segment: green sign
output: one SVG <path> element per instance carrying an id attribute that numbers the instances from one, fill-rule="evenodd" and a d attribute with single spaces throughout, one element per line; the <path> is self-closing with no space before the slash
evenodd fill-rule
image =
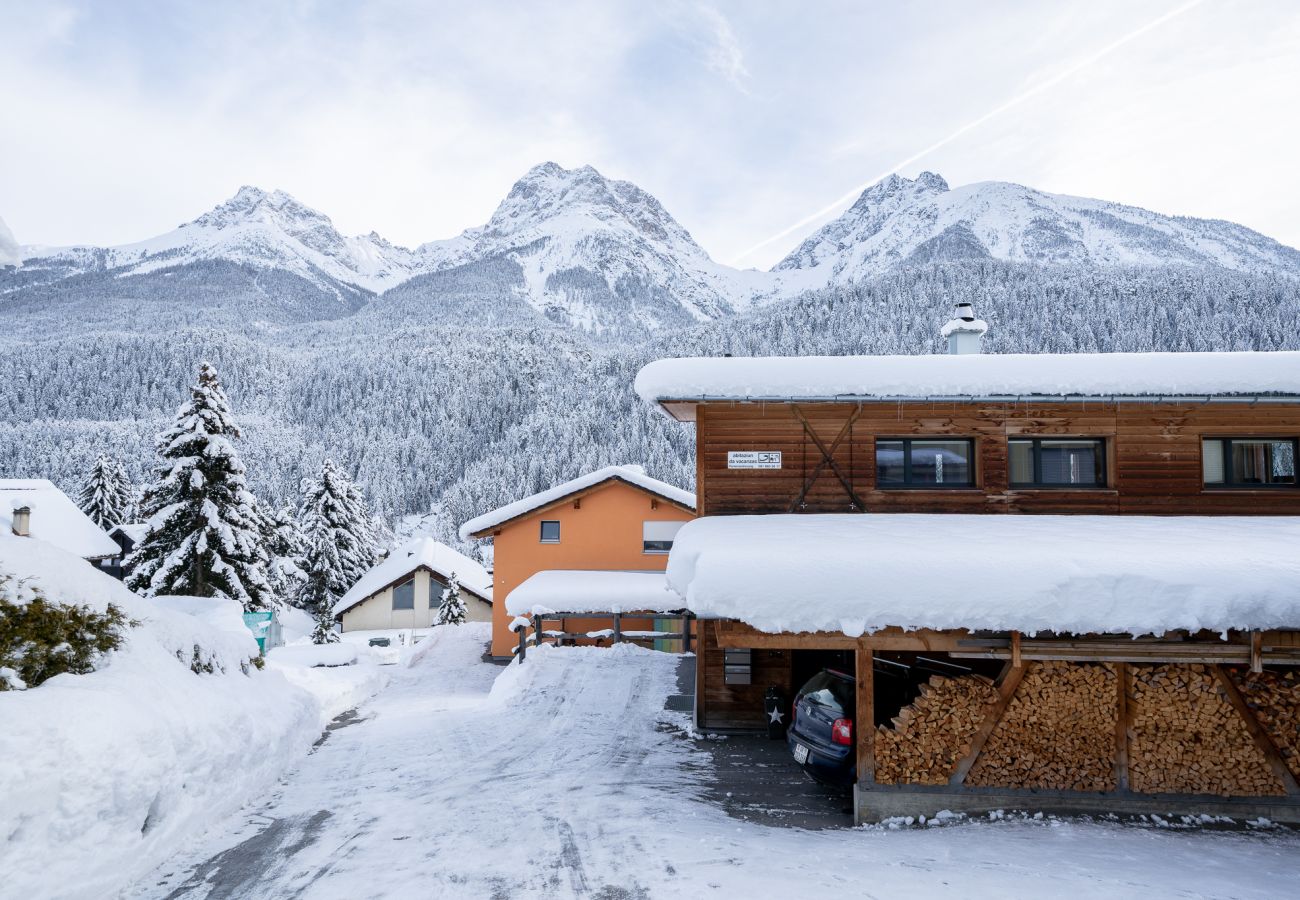
<path id="1" fill-rule="evenodd" d="M 274 615 L 272 611 L 243 612 L 243 621 L 256 638 L 260 652 L 264 654 L 266 649 L 266 640 Z"/>

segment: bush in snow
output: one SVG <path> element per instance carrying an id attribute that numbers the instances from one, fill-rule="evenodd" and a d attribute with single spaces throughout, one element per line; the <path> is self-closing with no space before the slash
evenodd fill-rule
<path id="1" fill-rule="evenodd" d="M 435 624 L 440 625 L 446 624 L 459 625 L 464 624 L 467 619 L 467 608 L 461 593 L 461 588 L 456 575 L 452 573 L 449 578 L 447 586 L 443 590 Z"/>
<path id="2" fill-rule="evenodd" d="M 117 525 L 127 521 L 134 498 L 134 491 L 121 464 L 111 457 L 101 454 L 96 460 L 83 487 L 78 504 L 82 511 L 104 530 L 110 530 Z"/>
<path id="3" fill-rule="evenodd" d="M 174 425 L 158 436 L 156 480 L 145 489 L 140 510 L 151 526 L 148 535 L 125 562 L 131 571 L 127 586 L 147 596 L 170 594 L 234 598 L 248 611 L 272 607 L 276 602 L 266 571 L 269 561 L 264 545 L 265 521 L 245 483 L 245 468 L 231 441 L 241 436 L 214 367 L 204 363 L 190 400 L 179 408 Z"/>
<path id="4" fill-rule="evenodd" d="M 60 604 L 50 601 L 39 586 L 18 581 L 11 576 L 0 572 L 0 690 L 32 688 L 61 673 L 84 674 L 93 671 L 98 660 L 105 654 L 120 647 L 126 626 L 133 625 L 119 607 L 110 603 L 102 613 L 85 606 Z"/>

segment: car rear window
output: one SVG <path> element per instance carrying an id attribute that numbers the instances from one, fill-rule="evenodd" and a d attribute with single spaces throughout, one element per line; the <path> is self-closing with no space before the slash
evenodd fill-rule
<path id="1" fill-rule="evenodd" d="M 822 706 L 837 712 L 843 713 L 852 710 L 854 703 L 854 689 L 852 683 L 828 672 L 822 672 L 810 679 L 801 692 L 801 698 L 808 699 Z"/>

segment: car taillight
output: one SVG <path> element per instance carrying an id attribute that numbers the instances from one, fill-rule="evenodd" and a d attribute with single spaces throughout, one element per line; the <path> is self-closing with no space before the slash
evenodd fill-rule
<path id="1" fill-rule="evenodd" d="M 832 741 L 837 744 L 848 746 L 852 744 L 852 720 L 844 718 L 840 718 L 835 720 L 832 725 L 831 734 Z"/>

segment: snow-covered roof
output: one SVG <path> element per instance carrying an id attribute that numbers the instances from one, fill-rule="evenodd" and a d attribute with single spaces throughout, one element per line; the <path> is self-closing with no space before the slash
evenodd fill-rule
<path id="1" fill-rule="evenodd" d="M 662 359 L 643 367 L 636 378 L 636 391 L 647 402 L 722 400 L 860 400 L 1002 398 L 1016 399 L 1078 397 L 1147 398 L 1278 397 L 1300 400 L 1300 351 L 1278 352 L 1010 354 L 812 357 L 737 357 Z"/>
<path id="2" fill-rule="evenodd" d="M 604 467 L 536 494 L 526 497 L 474 518 L 463 524 L 459 530 L 460 538 L 464 540 L 561 500 L 571 495 L 610 480 L 619 480 L 635 486 L 691 509 L 695 509 L 695 494 L 646 475 L 643 467 L 634 465 Z"/>
<path id="3" fill-rule="evenodd" d="M 478 562 L 442 543 L 426 537 L 416 539 L 389 554 L 385 559 L 370 569 L 334 606 L 334 614 L 338 615 L 363 601 L 422 567 L 427 568 L 445 578 L 454 573 L 463 588 L 491 603 L 492 595 L 492 576 Z"/>
<path id="4" fill-rule="evenodd" d="M 543 614 L 600 612 L 607 613 L 648 612 L 664 612 L 683 608 L 682 598 L 669 590 L 664 571 L 650 571 L 544 570 L 536 573 L 512 590 L 506 598 L 506 611 L 511 616 Z"/>
<path id="5" fill-rule="evenodd" d="M 86 559 L 94 559 L 118 555 L 121 551 L 118 545 L 64 493 L 47 479 L 0 479 L 0 532 L 12 533 L 14 509 L 30 507 L 30 535 Z"/>
<path id="6" fill-rule="evenodd" d="M 1159 634 L 1173 630 L 1300 629 L 1300 517 L 1176 517 L 917 514 L 712 516 L 687 523 L 676 536 L 667 571 L 668 582 L 697 616 L 739 619 L 764 632 L 837 631 L 853 636 L 887 627 L 1038 632 Z"/>
<path id="7" fill-rule="evenodd" d="M 130 539 L 133 543 L 138 544 L 142 541 L 148 533 L 149 529 L 148 523 L 121 523 L 109 531 L 110 536 L 116 533 L 120 532 Z"/>

